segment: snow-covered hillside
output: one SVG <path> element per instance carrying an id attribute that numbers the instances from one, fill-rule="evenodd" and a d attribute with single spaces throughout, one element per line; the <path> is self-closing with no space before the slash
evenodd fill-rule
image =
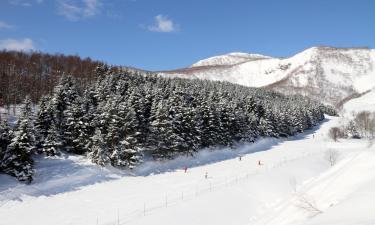
<path id="1" fill-rule="evenodd" d="M 313 47 L 295 55 L 289 58 L 275 58 L 259 56 L 255 56 L 251 54 L 237 53 L 214 57 L 197 62 L 192 67 L 178 70 L 160 72 L 164 76 L 174 76 L 188 78 L 193 78 L 226 81 L 252 87 L 264 87 L 282 92 L 288 94 L 298 93 L 333 104 L 339 105 L 356 94 L 364 92 L 375 87 L 375 50 L 360 48 L 350 48 L 346 49 L 326 47 Z"/>
<path id="2" fill-rule="evenodd" d="M 207 59 L 201 60 L 191 66 L 191 67 L 210 66 L 224 65 L 229 66 L 238 64 L 246 62 L 258 60 L 263 59 L 270 59 L 271 57 L 258 54 L 252 54 L 236 52 L 235 52 L 227 54 L 213 57 Z"/>
<path id="3" fill-rule="evenodd" d="M 56 158 L 39 161 L 35 183 L 30 186 L 18 183 L 6 175 L 0 175 L 0 225 L 78 224 L 82 225 L 103 224 L 160 224 L 201 225 L 214 224 L 218 225 L 237 224 L 317 224 L 352 225 L 356 224 L 371 225 L 375 223 L 373 212 L 375 200 L 375 177 L 373 172 L 375 168 L 375 149 L 362 140 L 333 142 L 327 138 L 328 129 L 337 124 L 339 118 L 329 118 L 325 123 L 313 130 L 289 139 L 264 139 L 254 144 L 241 147 L 237 151 L 229 150 L 200 152 L 197 158 L 183 157 L 163 163 L 153 163 L 145 164 L 131 175 L 109 168 L 101 169 L 80 157 Z M 325 156 L 328 149 L 339 151 L 338 163 L 331 167 Z M 303 209 L 304 198 L 315 205 L 319 212 Z M 181 168 L 188 166 L 187 173 Z"/>
<path id="4" fill-rule="evenodd" d="M 347 116 L 347 117 L 351 117 L 352 115 L 362 111 L 370 111 L 375 112 L 375 89 L 372 89 L 371 91 L 358 98 L 353 99 L 345 104 L 343 107 L 343 114 Z"/>

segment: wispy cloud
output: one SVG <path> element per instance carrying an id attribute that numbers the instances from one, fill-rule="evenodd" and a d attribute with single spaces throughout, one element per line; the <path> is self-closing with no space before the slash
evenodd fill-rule
<path id="1" fill-rule="evenodd" d="M 0 49 L 10 50 L 23 51 L 35 50 L 36 49 L 34 44 L 32 40 L 29 38 L 25 38 L 23 39 L 6 39 L 0 40 Z"/>
<path id="2" fill-rule="evenodd" d="M 76 21 L 87 18 L 92 17 L 100 13 L 100 12 L 99 8 L 101 4 L 99 0 L 82 0 L 78 1 L 66 0 L 59 0 L 58 3 L 58 11 L 59 15 L 61 15 L 72 21 Z"/>
<path id="3" fill-rule="evenodd" d="M 178 25 L 177 25 L 170 19 L 167 16 L 160 14 L 154 17 L 154 24 L 148 27 L 148 30 L 154 32 L 164 32 L 168 33 L 169 32 L 173 32 L 178 30 Z"/>
<path id="4" fill-rule="evenodd" d="M 36 2 L 36 3 L 40 4 L 44 2 L 44 0 L 8 0 L 9 3 L 15 6 L 30 7 Z"/>
<path id="5" fill-rule="evenodd" d="M 18 6 L 28 7 L 32 6 L 32 2 L 27 0 L 8 0 L 9 3 L 13 5 Z"/>
<path id="6" fill-rule="evenodd" d="M 0 30 L 3 29 L 11 29 L 15 27 L 3 21 L 0 21 Z"/>

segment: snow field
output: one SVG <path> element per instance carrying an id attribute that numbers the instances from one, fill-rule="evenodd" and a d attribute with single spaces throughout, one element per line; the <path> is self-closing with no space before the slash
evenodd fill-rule
<path id="1" fill-rule="evenodd" d="M 101 169 L 89 163 L 82 158 L 69 156 L 68 160 L 62 160 L 58 163 L 51 161 L 41 165 L 35 184 L 27 186 L 9 181 L 1 189 L 0 224 L 8 225 L 29 224 L 97 224 L 114 224 L 118 217 L 121 224 L 152 224 L 156 221 L 168 224 L 227 224 L 236 217 L 237 224 L 246 224 L 258 214 L 271 208 L 310 179 L 317 176 L 329 168 L 329 164 L 323 158 L 327 141 L 325 133 L 336 120 L 332 119 L 318 129 L 299 136 L 284 140 L 264 139 L 252 145 L 241 146 L 238 150 L 206 151 L 200 152 L 196 158 L 179 158 L 169 162 L 146 164 L 134 171 L 134 176 L 129 176 L 124 172 L 109 168 Z M 19 212 L 28 212 L 32 217 L 19 218 Z M 187 220 L 181 221 L 183 215 L 187 218 L 196 217 L 196 221 Z M 186 164 L 189 168 L 186 174 L 182 169 Z M 204 179 L 207 171 L 209 179 Z M 0 179 L 6 181 L 5 174 Z M 260 159 L 263 165 L 257 165 Z M 242 161 L 237 157 L 242 154 Z M 230 213 L 224 214 L 229 209 Z"/>

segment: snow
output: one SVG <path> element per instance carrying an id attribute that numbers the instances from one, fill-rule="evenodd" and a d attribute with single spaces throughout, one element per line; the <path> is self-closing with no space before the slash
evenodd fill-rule
<path id="1" fill-rule="evenodd" d="M 260 221 L 253 224 L 306 224 L 305 219 L 311 216 L 314 218 L 308 224 L 358 224 L 359 220 L 363 222 L 359 224 L 372 224 L 375 222 L 375 216 L 365 213 L 371 211 L 371 209 L 375 209 L 374 205 L 370 204 L 360 208 L 363 213 L 357 214 L 352 211 L 353 205 L 348 203 L 358 199 L 363 199 L 363 189 L 365 190 L 374 183 L 375 179 L 374 175 L 368 171 L 375 170 L 375 155 L 373 151 L 354 151 L 339 162 L 336 166 L 319 176 L 306 183 L 298 190 L 296 194 L 285 200 L 279 205 L 275 207 L 265 215 L 262 215 Z M 314 203 L 317 208 L 322 211 L 321 215 L 316 215 L 313 210 L 301 210 L 304 198 Z M 363 204 L 374 198 L 375 194 L 370 192 L 367 196 L 371 198 L 361 203 Z M 339 149 L 341 152 L 343 148 L 340 143 Z M 350 148 L 356 149 L 357 143 Z M 342 217 L 343 212 L 345 212 L 345 216 Z M 285 218 L 287 215 L 293 217 Z M 337 205 L 340 208 L 336 209 Z"/>
<path id="2" fill-rule="evenodd" d="M 346 49 L 323 47 L 313 47 L 287 58 L 275 58 L 259 56 L 245 53 L 239 53 L 217 56 L 202 60 L 194 64 L 192 68 L 184 70 L 171 71 L 167 71 L 160 73 L 161 76 L 170 77 L 179 77 L 191 79 L 203 79 L 219 81 L 225 81 L 237 84 L 253 87 L 262 87 L 286 80 L 290 83 L 283 83 L 287 87 L 291 86 L 297 90 L 300 90 L 300 94 L 305 94 L 304 91 L 313 88 L 323 91 L 327 95 L 319 96 L 312 96 L 318 99 L 322 99 L 326 101 L 325 103 L 335 104 L 356 92 L 362 93 L 375 87 L 375 50 L 371 49 L 353 48 Z M 332 99 L 326 99 L 326 96 L 331 96 Z"/>
<path id="3" fill-rule="evenodd" d="M 102 168 L 92 164 L 83 157 L 67 155 L 57 158 L 44 159 L 38 158 L 36 166 L 37 172 L 35 182 L 29 186 L 18 183 L 8 176 L 0 174 L 0 225 L 78 224 L 82 225 L 101 224 L 128 224 L 190 224 L 202 225 L 213 224 L 221 225 L 234 224 L 316 224 L 351 225 L 361 220 L 365 225 L 375 224 L 373 210 L 375 206 L 374 196 L 375 174 L 370 172 L 375 170 L 375 149 L 362 140 L 341 140 L 335 143 L 327 138 L 329 128 L 339 123 L 339 118 L 329 117 L 321 126 L 295 137 L 284 139 L 262 139 L 254 144 L 239 146 L 237 150 L 223 149 L 214 151 L 205 149 L 195 157 L 181 157 L 170 161 L 154 163 L 148 162 L 133 171 L 121 171 L 110 167 Z M 323 212 L 313 217 L 307 212 L 297 207 L 295 203 L 301 194 L 313 199 Z M 331 167 L 325 157 L 327 149 L 336 149 L 341 153 L 337 164 Z M 183 170 L 183 166 L 189 166 L 186 174 Z M 209 179 L 204 179 L 207 172 Z M 360 203 L 360 207 L 352 207 Z M 259 159 L 263 165 L 258 165 Z"/>
<path id="4" fill-rule="evenodd" d="M 207 59 L 201 60 L 196 63 L 194 63 L 191 67 L 207 66 L 224 65 L 228 66 L 255 60 L 263 59 L 267 59 L 271 58 L 271 57 L 258 54 L 252 54 L 237 52 L 232 52 L 234 53 L 230 53 L 223 55 L 211 57 Z"/>
<path id="5" fill-rule="evenodd" d="M 347 117 L 351 118 L 353 114 L 356 114 L 362 111 L 368 111 L 375 112 L 375 89 L 372 90 L 372 91 L 358 98 L 353 99 L 346 103 L 343 108 L 343 114 Z"/>

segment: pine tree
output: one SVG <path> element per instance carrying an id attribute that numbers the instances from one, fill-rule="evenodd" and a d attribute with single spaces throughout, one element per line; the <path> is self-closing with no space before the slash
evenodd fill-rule
<path id="1" fill-rule="evenodd" d="M 62 138 L 65 151 L 76 154 L 83 154 L 88 151 L 87 147 L 89 138 L 89 124 L 87 120 L 86 113 L 85 115 L 79 96 L 69 104 L 64 112 L 64 120 L 62 128 Z"/>
<path id="2" fill-rule="evenodd" d="M 269 111 L 266 111 L 265 117 L 261 117 L 259 123 L 258 128 L 261 135 L 261 136 L 270 137 L 276 137 L 277 135 L 277 133 L 275 133 L 274 120 L 273 116 L 272 115 Z"/>
<path id="3" fill-rule="evenodd" d="M 346 128 L 346 132 L 347 134 L 350 138 L 354 138 L 358 139 L 362 137 L 361 136 L 355 123 L 352 119 L 347 126 Z"/>
<path id="4" fill-rule="evenodd" d="M 100 130 L 101 129 L 96 129 L 95 132 L 94 136 L 91 138 L 92 140 L 91 150 L 88 155 L 92 162 L 97 164 L 101 166 L 105 166 L 106 164 L 110 163 L 110 154 L 107 146 L 104 139 L 104 136 Z"/>
<path id="5" fill-rule="evenodd" d="M 180 136 L 182 136 L 183 140 L 182 146 L 181 146 L 183 150 L 183 153 L 190 155 L 192 155 L 199 150 L 202 146 L 202 136 L 203 122 L 201 113 L 199 112 L 197 108 L 184 108 L 184 110 L 182 116 L 182 127 Z"/>
<path id="6" fill-rule="evenodd" d="M 47 132 L 46 136 L 43 141 L 40 147 L 40 152 L 48 156 L 52 156 L 59 155 L 61 151 L 63 144 L 60 138 L 62 138 L 61 137 L 58 130 L 57 129 L 53 122 L 48 129 Z"/>
<path id="7" fill-rule="evenodd" d="M 70 112 L 66 112 L 67 108 L 72 106 L 79 96 L 73 79 L 71 76 L 65 76 L 65 75 L 61 77 L 58 85 L 55 88 L 50 102 L 53 112 L 53 116 L 56 128 L 61 136 L 63 144 L 67 144 L 66 149 L 69 151 L 72 147 L 69 140 L 65 140 L 66 135 L 64 135 L 66 123 L 70 123 L 72 121 L 68 121 L 66 117 L 70 115 Z"/>
<path id="8" fill-rule="evenodd" d="M 3 162 L 4 156 L 9 144 L 10 144 L 12 137 L 11 129 L 10 128 L 7 122 L 8 121 L 1 121 L 0 124 L 0 172 L 3 171 Z"/>
<path id="9" fill-rule="evenodd" d="M 160 101 L 157 105 L 153 105 L 152 112 L 152 119 L 149 138 L 148 139 L 149 149 L 152 153 L 155 159 L 171 158 L 173 154 L 172 148 L 171 146 L 173 145 L 172 141 L 175 135 L 172 131 L 171 119 L 170 120 L 168 107 L 164 101 Z"/>
<path id="10" fill-rule="evenodd" d="M 16 177 L 20 181 L 24 181 L 28 183 L 32 182 L 32 177 L 34 172 L 32 168 L 33 164 L 33 161 L 31 157 L 32 152 L 33 148 L 33 137 L 28 128 L 29 121 L 26 119 L 22 119 L 19 123 L 17 130 L 14 132 L 14 136 L 4 154 L 2 164 L 3 171 L 8 174 Z"/>
<path id="11" fill-rule="evenodd" d="M 43 149 L 43 145 L 45 145 L 46 140 L 45 140 L 51 131 L 51 127 L 54 126 L 53 110 L 51 106 L 50 105 L 50 98 L 48 97 L 42 97 L 39 104 L 39 110 L 36 117 L 34 124 L 35 132 L 35 136 L 36 142 L 35 144 L 37 149 L 37 153 L 46 153 Z M 53 152 L 49 152 L 48 155 L 54 154 L 53 153 Z M 59 136 L 59 134 L 54 132 L 56 134 L 55 135 Z"/>
<path id="12" fill-rule="evenodd" d="M 17 123 L 14 133 L 14 137 L 13 137 L 4 153 L 2 164 L 3 171 L 6 173 L 16 177 L 18 180 L 23 181 L 29 183 L 32 181 L 33 169 L 32 170 L 33 161 L 31 156 L 35 149 L 35 139 L 33 125 L 33 115 L 31 105 L 31 101 L 29 97 L 26 97 L 23 108 L 22 107 L 21 115 Z"/>
<path id="13" fill-rule="evenodd" d="M 114 149 L 110 157 L 111 159 L 111 164 L 116 167 L 121 167 L 133 169 L 135 166 L 142 162 L 142 156 L 140 153 L 140 151 L 131 144 L 132 139 L 131 138 L 127 138 L 124 140 L 120 141 L 120 142 Z"/>

